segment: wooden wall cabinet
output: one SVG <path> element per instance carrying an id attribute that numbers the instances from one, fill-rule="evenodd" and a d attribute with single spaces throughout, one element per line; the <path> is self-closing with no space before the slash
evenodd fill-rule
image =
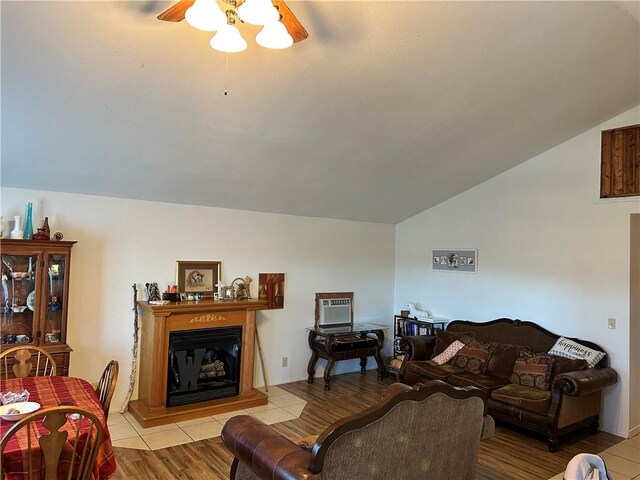
<path id="1" fill-rule="evenodd" d="M 636 196 L 640 195 L 640 124 L 608 130 L 602 132 L 601 155 L 601 173 L 600 198 L 606 198 Z"/>
<path id="2" fill-rule="evenodd" d="M 0 350 L 18 345 L 36 345 L 44 348 L 55 358 L 57 375 L 68 375 L 70 353 L 72 349 L 66 344 L 69 277 L 71 250 L 76 241 L 45 241 L 0 239 L 1 265 L 2 279 L 0 313 L 1 322 L 0 335 Z"/>

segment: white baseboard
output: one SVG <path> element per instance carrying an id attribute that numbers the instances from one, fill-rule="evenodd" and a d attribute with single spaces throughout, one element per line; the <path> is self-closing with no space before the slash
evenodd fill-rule
<path id="1" fill-rule="evenodd" d="M 640 425 L 637 425 L 629 430 L 629 433 L 628 438 L 630 438 L 640 434 Z"/>

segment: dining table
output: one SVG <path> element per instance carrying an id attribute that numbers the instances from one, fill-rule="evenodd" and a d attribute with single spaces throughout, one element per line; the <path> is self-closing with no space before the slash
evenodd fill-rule
<path id="1" fill-rule="evenodd" d="M 107 480 L 115 474 L 116 468 L 116 462 L 103 407 L 95 390 L 90 383 L 80 378 L 61 376 L 41 376 L 10 379 L 0 381 L 0 392 L 5 393 L 9 391 L 17 393 L 27 390 L 29 394 L 29 400 L 40 404 L 42 408 L 53 407 L 63 405 L 72 405 L 86 410 L 94 414 L 98 418 L 103 430 L 102 439 L 92 473 L 92 480 Z M 2 453 L 3 471 L 7 480 L 21 480 L 28 477 L 24 471 L 23 460 L 27 444 L 26 432 L 20 431 L 10 440 Z M 15 423 L 0 418 L 0 439 L 4 436 Z M 72 445 L 75 439 L 76 433 L 73 429 L 64 427 L 69 433 L 67 444 Z M 32 448 L 38 443 L 32 441 Z"/>

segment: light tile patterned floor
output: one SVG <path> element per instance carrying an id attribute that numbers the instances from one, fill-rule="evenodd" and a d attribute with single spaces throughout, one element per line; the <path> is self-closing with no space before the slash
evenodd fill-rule
<path id="1" fill-rule="evenodd" d="M 306 405 L 306 401 L 277 387 L 273 386 L 267 391 L 269 401 L 267 405 L 181 422 L 150 428 L 143 428 L 128 411 L 123 414 L 113 412 L 109 414 L 108 424 L 113 447 L 129 448 L 147 450 L 155 450 L 177 445 L 219 436 L 226 421 L 233 416 L 243 414 L 249 414 L 268 424 L 273 424 L 298 418 Z"/>
<path id="2" fill-rule="evenodd" d="M 617 444 L 598 454 L 604 459 L 608 471 L 613 480 L 640 480 L 640 434 Z M 548 480 L 563 480 L 563 472 L 562 472 Z"/>

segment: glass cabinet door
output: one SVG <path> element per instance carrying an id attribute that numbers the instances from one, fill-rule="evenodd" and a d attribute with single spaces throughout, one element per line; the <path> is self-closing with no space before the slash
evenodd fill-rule
<path id="1" fill-rule="evenodd" d="M 8 255 L 2 254 L 2 263 L 1 267 L 2 275 L 0 344 L 11 344 L 34 343 L 37 332 L 36 317 L 37 319 L 36 306 L 37 269 L 40 262 L 40 256 L 36 254 Z"/>
<path id="2" fill-rule="evenodd" d="M 62 303 L 64 298 L 66 298 L 65 291 L 68 284 L 67 280 L 68 258 L 68 254 L 49 254 L 47 257 L 47 270 L 44 278 L 46 297 L 44 300 L 46 304 L 44 328 L 42 342 L 46 344 L 55 344 L 64 341 L 64 313 L 66 309 Z"/>

